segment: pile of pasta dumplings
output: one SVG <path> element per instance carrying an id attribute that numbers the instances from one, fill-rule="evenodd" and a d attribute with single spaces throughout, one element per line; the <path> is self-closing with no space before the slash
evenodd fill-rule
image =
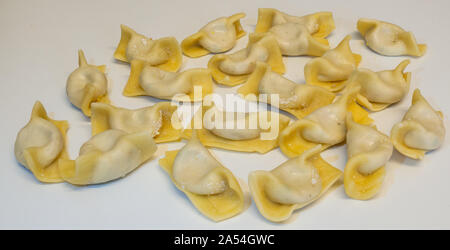
<path id="1" fill-rule="evenodd" d="M 152 159 L 160 143 L 186 140 L 185 145 L 178 150 L 166 152 L 158 163 L 176 187 L 184 193 L 198 211 L 213 221 L 222 221 L 240 214 L 247 208 L 244 184 L 248 185 L 252 199 L 261 214 L 269 221 L 280 222 L 287 220 L 294 211 L 315 202 L 333 186 L 342 183 L 349 198 L 368 201 L 379 192 L 386 174 L 386 168 L 395 148 L 401 155 L 421 161 L 429 151 L 438 149 L 443 143 L 445 132 L 442 113 L 430 105 L 418 89 L 413 90 L 411 104 L 400 122 L 394 125 L 389 136 L 377 130 L 369 113 L 381 112 L 408 96 L 412 74 L 406 69 L 414 58 L 425 56 L 427 45 L 418 44 L 413 34 L 394 24 L 374 19 L 360 18 L 355 26 L 372 52 L 385 56 L 410 56 L 395 67 L 377 71 L 358 67 L 362 59 L 361 55 L 352 52 L 349 34 L 333 48 L 326 39 L 335 28 L 332 12 L 319 12 L 303 16 L 293 16 L 272 8 L 259 8 L 256 28 L 248 36 L 248 46 L 230 54 L 238 40 L 247 35 L 240 22 L 247 15 L 240 13 L 212 20 L 180 43 L 173 37 L 151 39 L 122 24 L 120 41 L 114 53 L 114 59 L 130 64 L 130 73 L 122 94 L 127 97 L 148 96 L 164 100 L 154 105 L 138 109 L 129 109 L 112 105 L 108 96 L 108 81 L 105 75 L 106 66 L 89 64 L 82 50 L 78 51 L 78 67 L 67 77 L 66 90 L 68 100 L 91 121 L 92 137 L 82 145 L 77 159 L 71 159 L 67 151 L 67 139 L 68 121 L 52 120 L 39 100 L 34 104 L 29 122 L 18 132 L 14 149 L 18 162 L 29 170 L 42 183 L 66 182 L 78 186 L 98 184 L 122 178 L 143 164 Z M 249 101 L 248 96 L 277 95 L 277 100 L 270 98 L 263 103 L 285 112 L 269 110 L 244 113 L 240 118 L 246 125 L 252 119 L 264 116 L 278 123 L 276 137 L 267 139 L 260 136 L 268 130 L 259 124 L 254 128 L 218 128 L 206 125 L 200 128 L 183 127 L 181 119 L 177 114 L 179 107 L 171 103 L 181 96 L 190 103 L 202 103 L 207 96 L 213 94 L 215 85 L 238 86 L 236 94 Z M 240 182 L 232 172 L 215 158 L 208 148 L 217 148 L 234 151 L 264 154 L 279 147 L 288 160 L 269 171 L 261 170 L 250 172 L 247 183 Z M 293 57 L 306 56 L 312 57 L 304 66 L 305 83 L 299 84 L 282 75 L 287 71 L 283 60 L 285 56 Z M 320 157 L 320 153 L 342 143 L 346 143 L 347 161 L 343 172 Z M 184 55 L 189 58 L 197 58 L 212 54 L 206 67 L 180 71 Z M 202 105 L 196 116 L 204 117 L 209 111 L 226 113 L 213 105 Z M 202 89 L 201 95 L 196 95 L 194 89 Z"/>

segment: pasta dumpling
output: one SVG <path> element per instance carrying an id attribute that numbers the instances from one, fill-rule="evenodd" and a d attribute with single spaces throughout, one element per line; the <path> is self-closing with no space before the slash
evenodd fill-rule
<path id="1" fill-rule="evenodd" d="M 232 54 L 225 55 L 221 54 L 213 56 L 208 63 L 208 67 L 211 71 L 212 75 L 216 82 L 224 85 L 233 86 L 240 84 L 246 81 L 249 76 L 254 70 L 258 61 L 265 62 L 270 65 L 273 71 L 282 74 L 285 72 L 285 65 L 284 65 L 280 49 L 273 35 L 253 34 L 255 33 L 249 35 L 249 42 L 247 47 Z"/>
<path id="2" fill-rule="evenodd" d="M 213 20 L 203 27 L 196 33 L 188 37 L 181 42 L 181 47 L 185 55 L 194 58 L 206 55 L 210 53 L 220 53 L 225 52 L 231 49 L 235 46 L 237 40 L 246 34 L 240 23 L 240 19 L 245 17 L 245 13 L 240 13 L 227 17 L 223 17 Z"/>
<path id="3" fill-rule="evenodd" d="M 359 90 L 359 87 L 350 89 L 338 98 L 336 102 L 320 108 L 314 111 L 302 119 L 298 120 L 291 124 L 281 132 L 279 139 L 279 146 L 283 153 L 289 157 L 294 157 L 303 153 L 303 152 L 320 144 L 323 150 L 331 146 L 335 145 L 344 141 L 346 133 L 346 128 L 345 124 L 347 112 L 351 112 L 358 123 L 369 124 L 373 121 L 368 116 L 367 112 L 354 102 L 356 94 Z"/>
<path id="4" fill-rule="evenodd" d="M 207 148 L 204 147 L 194 132 L 192 137 L 188 143 L 180 150 L 166 152 L 164 157 L 159 162 L 162 167 L 168 174 L 177 188 L 181 191 L 186 194 L 195 207 L 205 216 L 214 221 L 221 221 L 232 217 L 244 211 L 245 203 L 244 194 L 240 185 L 236 178 L 230 171 L 217 161 Z"/>
<path id="5" fill-rule="evenodd" d="M 404 72 L 405 68 L 410 62 L 410 60 L 403 60 L 394 70 L 387 70 L 376 72 L 366 69 L 358 69 L 353 72 L 348 81 L 348 86 L 358 85 L 361 86 L 361 90 L 357 95 L 357 102 L 364 107 L 372 111 L 379 111 L 384 109 L 393 104 L 402 100 L 404 96 L 408 93 L 410 84 L 411 74 L 410 72 Z"/>
<path id="6" fill-rule="evenodd" d="M 318 108 L 330 104 L 336 96 L 322 87 L 304 84 L 298 84 L 290 80 L 275 72 L 271 71 L 270 66 L 262 62 L 258 62 L 254 71 L 250 76 L 244 85 L 242 85 L 237 92 L 245 97 L 251 98 L 254 96 L 258 96 L 261 94 L 266 94 L 268 103 L 288 112 L 300 119 L 307 115 Z M 278 105 L 271 102 L 271 94 L 278 94 Z"/>
<path id="7" fill-rule="evenodd" d="M 249 174 L 249 185 L 252 196 L 259 211 L 266 219 L 275 222 L 279 222 L 287 220 L 291 215 L 294 210 L 302 208 L 310 204 L 319 198 L 342 176 L 342 172 L 329 164 L 320 157 L 321 147 L 322 146 L 318 145 L 313 148 L 306 151 L 299 156 L 295 158 L 290 159 L 274 169 L 270 171 L 254 171 Z"/>
<path id="8" fill-rule="evenodd" d="M 196 68 L 198 69 L 191 69 L 181 72 L 170 72 L 154 67 L 143 61 L 136 60 L 131 63 L 131 72 L 127 83 L 124 89 L 123 94 L 126 96 L 140 96 L 145 95 L 168 100 L 180 98 L 182 101 L 186 94 L 191 101 L 201 101 L 203 97 L 213 92 L 213 84 L 210 71 L 207 69 Z M 198 95 L 195 95 L 195 89 L 197 86 L 200 91 Z"/>
<path id="9" fill-rule="evenodd" d="M 69 75 L 67 80 L 66 91 L 68 97 L 71 103 L 76 107 L 82 110 L 83 114 L 89 117 L 91 116 L 91 103 L 95 102 L 110 103 L 107 94 L 107 80 L 105 74 L 105 65 L 97 66 L 88 64 L 82 50 L 78 50 L 79 60 L 79 67 Z"/>
<path id="10" fill-rule="evenodd" d="M 244 113 L 242 112 L 226 112 L 214 106 L 197 111 L 203 113 L 202 117 L 203 121 L 203 128 L 196 131 L 198 139 L 206 146 L 241 152 L 257 152 L 263 154 L 268 152 L 278 146 L 278 136 L 284 128 L 286 128 L 290 121 L 288 117 L 274 112 L 266 111 Z M 186 129 L 183 135 L 186 138 L 191 138 L 192 130 Z"/>
<path id="11" fill-rule="evenodd" d="M 322 56 L 329 48 L 328 40 L 325 39 L 335 28 L 333 17 L 331 12 L 320 12 L 300 17 L 292 16 L 284 13 L 275 9 L 267 8 L 260 8 L 258 11 L 258 21 L 255 30 L 256 33 L 266 33 L 274 35 L 279 45 L 283 55 L 292 56 L 310 55 L 311 56 Z"/>
<path id="12" fill-rule="evenodd" d="M 96 135 L 104 131 L 111 129 L 121 130 L 127 133 L 134 133 L 146 131 L 153 136 L 156 143 L 175 141 L 181 140 L 182 129 L 173 128 L 172 123 L 177 123 L 177 128 L 181 127 L 181 122 L 175 113 L 177 109 L 177 106 L 172 106 L 170 102 L 161 102 L 151 106 L 134 110 L 116 107 L 108 104 L 98 103 L 94 103 L 92 106 L 92 115 L 91 119 L 92 127 L 92 134 Z"/>
<path id="13" fill-rule="evenodd" d="M 17 161 L 31 171 L 38 180 L 47 183 L 52 183 L 63 182 L 58 170 L 58 159 L 68 159 L 68 155 L 66 151 L 66 133 L 69 126 L 67 121 L 57 121 L 49 118 L 45 109 L 41 103 L 37 101 L 33 108 L 30 120 L 27 125 L 20 130 L 17 135 L 14 147 L 14 151 Z"/>
<path id="14" fill-rule="evenodd" d="M 144 61 L 150 65 L 154 66 L 166 71 L 175 72 L 180 68 L 182 61 L 181 49 L 177 40 L 173 37 L 168 37 L 155 40 L 146 37 L 136 32 L 130 28 L 124 25 L 121 25 L 121 39 L 114 54 L 114 58 L 121 61 L 130 63 L 134 60 L 139 60 Z"/>
<path id="15" fill-rule="evenodd" d="M 346 138 L 348 160 L 344 170 L 344 183 L 346 194 L 353 199 L 364 200 L 372 199 L 379 191 L 383 182 L 385 174 L 385 166 L 392 155 L 393 150 L 393 146 L 390 141 L 389 137 L 380 132 L 374 127 L 359 124 L 353 121 L 351 114 L 347 115 L 347 140 Z"/>
<path id="16" fill-rule="evenodd" d="M 96 135 L 86 142 L 80 149 L 79 156 L 75 161 L 71 160 L 59 160 L 59 170 L 63 179 L 68 182 L 75 185 L 86 185 L 103 183 L 124 177 L 152 157 L 157 148 L 151 134 L 147 132 L 132 133 L 128 134 L 120 130 L 110 129 Z"/>
<path id="17" fill-rule="evenodd" d="M 402 154 L 413 159 L 423 159 L 426 152 L 437 149 L 442 145 L 445 135 L 445 127 L 443 121 L 443 116 L 442 112 L 434 110 L 431 106 L 421 94 L 419 89 L 415 89 L 412 100 L 412 104 L 404 116 L 402 121 L 394 125 L 391 131 L 391 139 L 395 148 Z"/>
<path id="18" fill-rule="evenodd" d="M 387 56 L 396 56 L 407 55 L 419 57 L 425 54 L 427 47 L 425 44 L 417 44 L 416 40 L 413 34 L 394 24 L 372 19 L 362 18 L 358 20 L 357 27 L 358 30 L 364 38 L 368 47 L 379 54 Z"/>
<path id="19" fill-rule="evenodd" d="M 326 52 L 321 57 L 315 58 L 309 61 L 304 68 L 305 79 L 306 83 L 323 87 L 331 91 L 336 92 L 342 90 L 345 86 L 346 81 L 359 64 L 361 60 L 361 56 L 352 52 L 350 46 L 351 35 L 348 35 L 339 43 L 337 47 Z"/>

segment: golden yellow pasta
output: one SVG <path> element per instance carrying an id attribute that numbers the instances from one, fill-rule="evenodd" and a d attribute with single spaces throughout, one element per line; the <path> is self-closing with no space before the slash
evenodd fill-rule
<path id="1" fill-rule="evenodd" d="M 209 70 L 200 68 L 187 70 L 182 72 L 169 72 L 153 66 L 143 61 L 135 60 L 131 64 L 131 72 L 128 80 L 123 92 L 124 96 L 142 96 L 142 95 L 155 97 L 161 99 L 165 99 L 169 100 L 176 99 L 185 100 L 184 97 L 188 97 L 192 101 L 201 101 L 203 97 L 213 92 L 213 84 L 211 74 Z M 200 91 L 198 95 L 195 95 L 195 89 L 197 86 Z"/>
<path id="2" fill-rule="evenodd" d="M 365 124 L 370 124 L 373 120 L 368 116 L 368 112 L 355 103 L 355 94 L 359 91 L 359 87 L 347 90 L 343 95 L 338 98 L 336 102 L 320 108 L 303 118 L 291 124 L 285 129 L 281 133 L 279 137 L 279 146 L 283 153 L 289 157 L 294 157 L 303 153 L 303 152 L 320 144 L 323 150 L 329 147 L 340 143 L 345 140 L 346 128 L 345 124 L 347 112 L 351 112 L 358 123 Z"/>
<path id="3" fill-rule="evenodd" d="M 366 41 L 367 46 L 374 51 L 382 55 L 391 56 L 410 55 L 419 57 L 425 54 L 427 47 L 425 44 L 417 44 L 416 40 L 413 34 L 394 24 L 373 19 L 362 18 L 358 20 L 357 28 Z"/>
<path id="4" fill-rule="evenodd" d="M 185 55 L 193 58 L 200 57 L 212 53 L 222 53 L 232 49 L 235 45 L 237 40 L 245 35 L 246 33 L 243 29 L 239 20 L 245 17 L 245 13 L 239 13 L 228 17 L 223 17 L 213 20 L 203 27 L 196 33 L 188 37 L 181 42 L 181 47 Z"/>
<path id="5" fill-rule="evenodd" d="M 342 172 L 329 164 L 320 157 L 321 146 L 319 145 L 306 151 L 299 156 L 295 158 L 290 159 L 274 169 L 270 171 L 254 171 L 249 174 L 249 185 L 252 196 L 259 211 L 266 219 L 275 222 L 281 222 L 287 220 L 291 215 L 294 210 L 302 208 L 310 204 L 318 199 L 342 176 Z"/>
<path id="6" fill-rule="evenodd" d="M 373 198 L 379 191 L 383 182 L 385 174 L 385 166 L 392 154 L 393 150 L 393 146 L 390 141 L 389 137 L 380 132 L 374 127 L 359 124 L 353 121 L 351 114 L 347 115 L 347 140 L 346 138 L 348 160 L 344 172 L 344 183 L 346 194 L 353 199 L 366 200 Z"/>
<path id="7" fill-rule="evenodd" d="M 156 143 L 175 141 L 177 141 L 181 139 L 182 130 L 180 121 L 175 113 L 177 109 L 177 106 L 172 106 L 170 102 L 161 102 L 151 106 L 134 110 L 116 107 L 108 104 L 98 103 L 92 104 L 92 115 L 91 119 L 93 136 L 110 129 L 116 129 L 121 130 L 127 133 L 134 133 L 146 131 L 153 136 Z"/>
<path id="8" fill-rule="evenodd" d="M 255 33 L 264 33 L 273 35 L 276 39 L 283 55 L 292 56 L 310 55 L 311 56 L 322 56 L 329 48 L 328 40 L 325 39 L 335 28 L 333 17 L 331 12 L 320 12 L 300 17 L 292 16 L 272 8 L 260 8 L 258 11 L 258 21 L 255 29 Z"/>
<path id="9" fill-rule="evenodd" d="M 82 110 L 83 114 L 90 117 L 91 113 L 91 103 L 96 102 L 109 103 L 109 99 L 107 93 L 108 90 L 107 81 L 105 74 L 105 65 L 97 66 L 88 64 L 82 50 L 78 50 L 79 60 L 79 67 L 70 74 L 67 80 L 66 89 L 67 96 L 72 104 L 76 107 Z"/>
<path id="10" fill-rule="evenodd" d="M 107 182 L 124 177 L 152 157 L 157 148 L 151 134 L 147 132 L 132 133 L 128 134 L 120 130 L 110 129 L 96 135 L 84 144 L 80 149 L 79 157 L 75 160 L 60 159 L 58 165 L 60 174 L 65 181 L 75 185 L 87 185 Z"/>
<path id="11" fill-rule="evenodd" d="M 304 68 L 305 80 L 307 84 L 320 86 L 334 92 L 342 90 L 345 87 L 346 81 L 359 64 L 361 60 L 361 56 L 352 52 L 349 43 L 351 39 L 350 34 L 341 41 L 337 47 L 326 52 L 321 57 L 315 58 L 309 61 Z"/>
<path id="12" fill-rule="evenodd" d="M 31 171 L 39 181 L 47 183 L 55 183 L 64 181 L 61 177 L 58 170 L 59 159 L 68 159 L 68 155 L 66 149 L 66 133 L 69 126 L 67 121 L 57 121 L 49 118 L 45 109 L 41 103 L 37 101 L 33 108 L 30 120 L 26 126 L 21 129 L 17 135 L 14 147 L 14 151 L 17 161 Z"/>
<path id="13" fill-rule="evenodd" d="M 243 192 L 241 187 L 234 175 L 214 158 L 207 148 L 202 145 L 195 133 L 191 139 L 184 147 L 179 150 L 166 152 L 165 157 L 160 160 L 159 163 L 163 169 L 167 172 L 175 186 L 187 196 L 195 207 L 205 216 L 210 219 L 217 222 L 233 217 L 244 211 L 245 207 L 245 201 Z"/>
<path id="14" fill-rule="evenodd" d="M 292 114 L 300 119 L 317 109 L 331 103 L 335 97 L 335 95 L 322 87 L 304 84 L 298 84 L 286 78 L 275 72 L 271 71 L 270 66 L 262 62 L 258 62 L 256 68 L 245 83 L 238 89 L 238 93 L 248 98 L 258 97 L 261 93 L 267 95 L 267 99 L 268 103 L 274 105 L 279 108 Z M 278 95 L 278 105 L 270 100 L 272 94 Z"/>
<path id="15" fill-rule="evenodd" d="M 402 100 L 404 96 L 408 93 L 410 85 L 411 73 L 409 72 L 404 73 L 404 70 L 410 62 L 409 60 L 403 60 L 394 70 L 387 70 L 376 72 L 366 69 L 358 69 L 353 72 L 348 81 L 347 86 L 351 87 L 355 85 L 360 85 L 361 89 L 357 96 L 357 102 L 364 107 L 372 111 L 379 111 L 384 109 L 393 104 Z"/>
<path id="16" fill-rule="evenodd" d="M 155 40 L 146 37 L 136 32 L 130 28 L 124 25 L 121 25 L 121 39 L 114 54 L 114 58 L 121 61 L 130 63 L 134 60 L 139 60 L 144 61 L 150 65 L 154 66 L 166 71 L 175 72 L 179 69 L 182 63 L 182 55 L 180 46 L 177 40 L 173 37 L 168 37 Z"/>
<path id="17" fill-rule="evenodd" d="M 419 89 L 415 89 L 412 100 L 412 104 L 404 116 L 402 121 L 394 125 L 391 131 L 391 139 L 396 149 L 402 154 L 413 159 L 423 159 L 426 152 L 439 148 L 443 143 L 445 136 L 445 127 L 443 121 L 443 116 L 442 112 L 434 110 L 431 106 L 421 94 Z"/>
<path id="18" fill-rule="evenodd" d="M 277 147 L 278 147 L 278 137 L 282 130 L 288 126 L 290 119 L 283 115 L 275 112 L 265 111 L 245 113 L 235 112 L 236 113 L 225 112 L 215 106 L 198 111 L 203 113 L 203 128 L 197 130 L 198 139 L 206 146 L 241 152 L 256 152 L 264 154 Z M 191 138 L 192 130 L 187 128 L 183 134 L 185 138 Z"/>
<path id="19" fill-rule="evenodd" d="M 218 83 L 229 86 L 234 86 L 245 82 L 249 76 L 254 70 L 258 61 L 265 62 L 270 65 L 273 71 L 282 74 L 285 72 L 285 65 L 284 65 L 281 52 L 277 42 L 273 35 L 256 34 L 254 33 L 249 35 L 249 42 L 246 48 L 240 50 L 232 54 L 223 55 L 225 54 L 214 55 L 208 63 L 208 67 L 211 71 L 214 80 Z"/>

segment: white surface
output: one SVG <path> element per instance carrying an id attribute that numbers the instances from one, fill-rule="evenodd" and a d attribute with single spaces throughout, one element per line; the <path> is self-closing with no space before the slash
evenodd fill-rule
<path id="1" fill-rule="evenodd" d="M 153 104 L 157 100 L 150 98 L 126 98 L 121 93 L 129 73 L 129 66 L 113 60 L 113 53 L 120 37 L 120 23 L 128 25 L 137 31 L 152 37 L 175 36 L 179 41 L 196 31 L 210 20 L 243 11 L 248 15 L 243 21 L 244 29 L 251 33 L 256 23 L 258 7 L 273 7 L 294 15 L 302 15 L 320 11 L 333 11 L 337 29 L 329 37 L 332 48 L 349 32 L 355 38 L 351 42 L 352 49 L 363 56 L 361 66 L 376 70 L 391 69 L 405 57 L 383 57 L 372 52 L 364 46 L 360 36 L 356 32 L 356 22 L 359 17 L 375 18 L 394 23 L 414 32 L 419 43 L 425 43 L 429 46 L 426 55 L 420 59 L 413 58 L 407 70 L 412 72 L 411 90 L 408 96 L 400 103 L 372 116 L 381 130 L 388 134 L 393 124 L 401 119 L 411 101 L 412 90 L 417 86 L 434 107 L 443 111 L 447 129 L 450 112 L 450 83 L 448 78 L 450 51 L 450 14 L 450 1 L 397 1 L 387 0 L 365 1 L 242 1 L 147 1 L 70 1 L 2 1 L 0 3 L 0 106 L 3 119 L 0 125 L 1 140 L 0 147 L 0 228 L 120 228 L 175 229 L 297 229 L 342 228 L 450 228 L 450 141 L 447 135 L 443 148 L 428 154 L 422 162 L 406 159 L 395 152 L 389 166 L 382 193 L 371 201 L 357 201 L 347 198 L 342 185 L 329 191 L 324 197 L 310 206 L 295 213 L 295 219 L 286 224 L 271 224 L 259 214 L 254 204 L 241 215 L 220 223 L 214 223 L 198 213 L 185 196 L 177 190 L 154 159 L 123 179 L 106 184 L 79 188 L 66 183 L 48 185 L 39 183 L 30 172 L 16 162 L 12 151 L 17 131 L 27 123 L 34 102 L 39 99 L 54 118 L 69 121 L 69 150 L 72 158 L 76 158 L 80 145 L 90 137 L 90 124 L 80 111 L 71 106 L 65 94 L 66 77 L 77 67 L 77 49 L 83 48 L 89 63 L 106 64 L 110 89 L 110 97 L 115 105 L 134 108 Z M 248 172 L 258 169 L 272 169 L 287 159 L 276 149 L 265 155 L 241 153 L 212 149 L 218 159 L 239 177 L 247 181 Z M 303 84 L 303 66 L 309 57 L 285 58 L 288 78 Z M 345 164 L 345 146 L 323 152 L 324 158 L 341 170 Z M 198 59 L 184 58 L 182 70 L 197 66 L 205 67 L 209 56 Z M 179 149 L 185 142 L 163 144 L 160 149 Z M 215 87 L 218 93 L 233 93 L 237 88 Z M 247 38 L 240 39 L 235 50 L 246 46 Z"/>

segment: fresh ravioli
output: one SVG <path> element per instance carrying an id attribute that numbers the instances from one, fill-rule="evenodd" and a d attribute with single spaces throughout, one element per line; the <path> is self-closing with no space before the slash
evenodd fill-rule
<path id="1" fill-rule="evenodd" d="M 212 57 L 208 63 L 208 67 L 211 71 L 213 78 L 217 83 L 229 86 L 234 86 L 245 82 L 253 71 L 255 70 L 257 61 L 264 62 L 270 65 L 273 71 L 282 74 L 285 72 L 285 67 L 280 49 L 276 40 L 272 35 L 253 34 L 249 34 L 249 42 L 246 48 L 240 50 L 231 54 L 219 54 Z"/>
<path id="2" fill-rule="evenodd" d="M 79 67 L 68 76 L 66 87 L 66 92 L 70 102 L 76 107 L 82 110 L 83 114 L 89 117 L 91 116 L 91 103 L 98 102 L 109 103 L 109 99 L 107 93 L 108 88 L 105 73 L 105 65 L 99 66 L 91 65 L 87 63 L 85 56 L 81 49 L 78 53 L 79 57 Z"/>
<path id="3" fill-rule="evenodd" d="M 241 152 L 256 152 L 264 154 L 278 147 L 278 137 L 283 130 L 288 126 L 290 119 L 284 115 L 269 111 L 250 112 L 246 113 L 242 112 L 227 112 L 222 110 L 215 106 L 210 107 L 205 107 L 197 112 L 202 112 L 202 122 L 203 128 L 197 130 L 197 134 L 198 138 L 205 146 Z M 185 129 L 183 136 L 189 139 L 192 135 L 192 129 Z"/>
<path id="4" fill-rule="evenodd" d="M 65 181 L 61 177 L 58 168 L 60 159 L 68 159 L 68 155 L 66 149 L 66 133 L 69 126 L 67 121 L 59 121 L 49 118 L 45 109 L 41 103 L 37 101 L 34 106 L 32 112 L 31 117 L 27 125 L 20 130 L 17 135 L 14 147 L 14 153 L 17 161 L 31 171 L 38 180 L 45 183 L 56 183 Z"/>
<path id="5" fill-rule="evenodd" d="M 121 25 L 121 38 L 113 57 L 120 61 L 131 63 L 134 60 L 140 60 L 166 71 L 175 72 L 179 69 L 182 63 L 182 55 L 180 46 L 177 40 L 173 37 L 167 37 L 155 40 L 154 40 L 136 32 L 132 29 L 124 25 Z"/>
<path id="6" fill-rule="evenodd" d="M 372 111 L 380 111 L 395 103 L 401 101 L 408 92 L 410 86 L 411 72 L 404 72 L 405 68 L 410 62 L 410 60 L 403 60 L 394 70 L 387 70 L 376 72 L 366 69 L 358 69 L 353 72 L 348 81 L 347 86 L 352 87 L 358 84 L 361 88 L 357 96 L 357 102 L 364 107 Z"/>
<path id="7" fill-rule="evenodd" d="M 264 171 L 260 170 L 249 173 L 249 185 L 253 199 L 260 213 L 267 219 L 274 222 L 281 222 L 287 220 L 291 215 L 293 211 L 305 207 L 318 199 L 342 176 L 342 172 L 329 164 L 320 157 L 321 147 L 322 146 L 318 145 L 313 148 L 306 151 L 299 156 L 288 160 L 271 171 Z"/>
<path id="8" fill-rule="evenodd" d="M 425 54 L 427 47 L 425 44 L 418 44 L 413 34 L 394 24 L 373 19 L 362 18 L 358 20 L 357 27 L 358 30 L 364 38 L 368 47 L 379 54 L 387 56 L 396 56 L 407 55 L 419 57 Z"/>
<path id="9" fill-rule="evenodd" d="M 281 132 L 279 139 L 279 146 L 283 153 L 289 157 L 294 157 L 300 155 L 305 151 L 321 144 L 322 150 L 345 141 L 346 129 L 346 117 L 348 112 L 352 113 L 358 123 L 366 124 L 370 124 L 373 120 L 368 116 L 368 112 L 355 103 L 355 97 L 360 88 L 356 87 L 347 91 L 342 95 L 333 103 L 318 109 L 301 119 L 294 122 Z"/>
<path id="10" fill-rule="evenodd" d="M 339 43 L 337 47 L 326 52 L 320 57 L 312 59 L 305 65 L 304 70 L 305 80 L 307 84 L 315 85 L 323 87 L 331 91 L 336 92 L 341 90 L 345 87 L 346 81 L 357 67 L 361 60 L 361 56 L 352 52 L 350 46 L 351 35 L 348 35 Z"/>
<path id="11" fill-rule="evenodd" d="M 152 135 L 156 143 L 175 141 L 181 140 L 182 131 L 181 126 L 181 122 L 176 114 L 177 110 L 177 106 L 172 106 L 170 102 L 160 102 L 155 105 L 134 110 L 117 107 L 108 104 L 98 103 L 94 103 L 92 106 L 92 115 L 91 119 L 92 127 L 92 135 L 96 135 L 104 131 L 111 129 L 121 130 L 127 133 L 136 133 L 145 131 Z"/>
<path id="12" fill-rule="evenodd" d="M 213 92 L 213 84 L 211 74 L 209 70 L 200 68 L 190 69 L 180 72 L 169 72 L 153 66 L 143 61 L 136 60 L 131 63 L 131 72 L 128 81 L 122 93 L 126 96 L 149 96 L 161 99 L 172 100 L 172 99 L 185 101 L 187 99 L 191 101 L 201 101 L 203 97 Z"/>
<path id="13" fill-rule="evenodd" d="M 187 196 L 195 207 L 205 216 L 210 219 L 217 222 L 236 216 L 245 210 L 245 203 L 244 194 L 240 185 L 233 173 L 216 160 L 214 156 L 202 144 L 194 132 L 192 137 L 186 145 L 179 150 L 166 152 L 165 157 L 159 161 L 162 168 L 167 172 L 175 186 Z"/>
<path id="14" fill-rule="evenodd" d="M 303 55 L 316 56 L 322 56 L 329 48 L 328 40 L 324 39 L 335 29 L 334 21 L 331 12 L 320 12 L 300 17 L 292 16 L 275 9 L 267 8 L 260 8 L 258 11 L 258 21 L 255 29 L 255 33 L 262 33 L 274 35 L 280 47 L 282 54 L 288 56 L 299 56 Z"/>
<path id="15" fill-rule="evenodd" d="M 299 119 L 300 119 L 317 109 L 326 105 L 331 104 L 335 97 L 333 93 L 321 87 L 307 84 L 298 84 L 271 70 L 269 65 L 261 62 L 258 62 L 255 70 L 244 84 L 238 89 L 238 93 L 249 99 L 262 95 L 266 95 L 267 101 L 268 103 L 292 114 Z M 278 101 L 274 103 L 272 100 L 272 95 L 278 95 Z"/>
<path id="16" fill-rule="evenodd" d="M 156 151 L 157 147 L 150 133 L 144 132 L 133 133 L 129 134 L 123 131 L 114 129 L 109 129 L 92 137 L 92 138 L 82 145 L 80 149 L 79 155 L 76 160 L 59 160 L 59 171 L 63 179 L 68 182 L 75 185 L 86 185 L 104 183 L 124 177 L 131 172 L 150 159 Z"/>
<path id="17" fill-rule="evenodd" d="M 235 45 L 237 40 L 245 35 L 246 33 L 243 29 L 240 20 L 245 17 L 245 13 L 239 13 L 228 17 L 221 17 L 210 22 L 203 27 L 196 33 L 188 37 L 182 41 L 181 46 L 184 54 L 189 57 L 196 58 L 212 53 L 222 53 L 232 49 Z"/>
<path id="18" fill-rule="evenodd" d="M 391 131 L 391 139 L 396 149 L 402 154 L 413 159 L 423 159 L 426 152 L 437 149 L 442 145 L 445 137 L 445 127 L 443 121 L 443 116 L 442 112 L 434 110 L 432 107 L 422 95 L 419 89 L 415 89 L 412 100 L 412 104 L 404 116 L 402 121 L 394 125 Z"/>
<path id="19" fill-rule="evenodd" d="M 391 157 L 393 150 L 393 146 L 390 141 L 389 137 L 380 132 L 374 127 L 359 124 L 353 121 L 351 113 L 347 117 L 347 134 L 346 139 L 348 160 L 344 172 L 344 183 L 346 194 L 351 198 L 361 200 L 367 200 L 372 198 L 380 191 L 385 175 L 385 166 Z"/>

